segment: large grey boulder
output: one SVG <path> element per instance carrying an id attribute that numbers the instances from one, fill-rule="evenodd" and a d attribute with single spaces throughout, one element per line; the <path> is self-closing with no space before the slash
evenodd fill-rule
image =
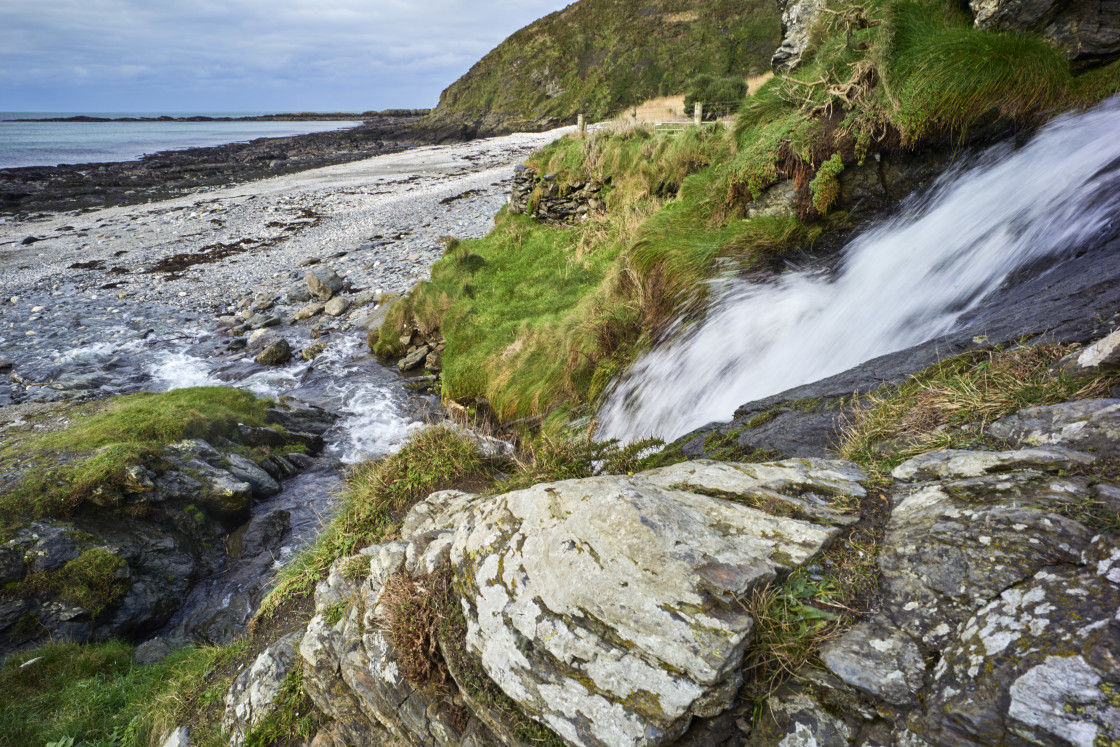
<path id="1" fill-rule="evenodd" d="M 1037 33 L 1057 47 L 1072 62 L 1084 62 L 1107 58 L 1120 53 L 1120 3 L 1116 0 L 970 0 L 969 5 L 975 15 L 975 25 L 979 28 L 1000 31 Z"/>
<path id="2" fill-rule="evenodd" d="M 468 648 L 478 657 L 492 681 L 571 744 L 652 745 L 672 742 L 686 730 L 693 716 L 712 716 L 725 709 L 740 685 L 742 653 L 752 639 L 753 621 L 736 599 L 815 557 L 840 530 L 799 518 L 774 516 L 755 507 L 779 486 L 801 485 L 803 493 L 827 497 L 839 507 L 864 494 L 858 470 L 850 463 L 810 460 L 769 465 L 722 465 L 689 462 L 632 476 L 605 476 L 547 484 L 509 493 L 478 505 L 456 531 L 450 558 L 464 593 Z"/>

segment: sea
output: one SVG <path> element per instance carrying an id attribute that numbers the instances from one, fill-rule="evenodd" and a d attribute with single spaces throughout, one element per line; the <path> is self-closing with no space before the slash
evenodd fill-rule
<path id="1" fill-rule="evenodd" d="M 362 121 L 317 121 L 109 122 L 40 122 L 26 121 L 33 119 L 84 116 L 107 118 L 136 117 L 188 117 L 193 116 L 226 117 L 258 116 L 275 112 L 159 112 L 151 113 L 115 112 L 0 112 L 0 168 L 125 161 L 138 159 L 147 154 L 170 150 L 221 145 L 264 137 L 278 137 L 343 129 L 359 125 Z"/>

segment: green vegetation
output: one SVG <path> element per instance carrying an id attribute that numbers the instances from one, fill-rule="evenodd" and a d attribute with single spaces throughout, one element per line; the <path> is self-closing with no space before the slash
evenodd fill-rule
<path id="1" fill-rule="evenodd" d="M 180 649 L 154 665 L 138 666 L 131 663 L 132 647 L 119 641 L 97 644 L 52 643 L 32 651 L 11 655 L 0 667 L 0 688 L 5 694 L 0 700 L 0 745 L 42 745 L 54 741 L 72 739 L 74 743 L 94 747 L 143 747 L 158 743 L 164 732 L 178 725 L 189 701 L 204 696 L 204 682 L 217 668 L 228 664 L 244 652 L 244 643 L 222 647 Z M 208 733 L 205 728 L 192 729 L 192 743 L 202 745 L 222 744 L 214 723 Z"/>
<path id="2" fill-rule="evenodd" d="M 56 594 L 59 600 L 71 606 L 88 610 L 92 618 L 96 619 L 105 609 L 119 600 L 128 588 L 127 576 L 121 574 L 127 567 L 126 561 L 101 547 L 91 547 L 56 570 L 30 575 L 10 588 L 5 590 L 5 594 L 24 596 L 45 592 Z"/>
<path id="3" fill-rule="evenodd" d="M 522 216 L 499 214 L 495 229 L 484 239 L 451 243 L 428 283 L 422 283 L 392 314 L 372 346 L 382 356 L 401 352 L 400 336 L 413 328 L 445 338 L 442 394 L 465 403 L 484 397 L 503 423 L 562 409 L 575 413 L 592 406 L 620 370 L 679 318 L 689 321 L 703 312 L 708 279 L 722 271 L 767 271 L 787 252 L 812 246 L 821 236 L 853 227 L 841 198 L 841 179 L 873 153 L 891 156 L 920 147 L 950 148 L 1012 124 L 1031 127 L 1068 108 L 1089 105 L 1120 88 L 1120 63 L 1074 74 L 1059 53 L 1037 37 L 977 30 L 959 4 L 928 0 L 874 0 L 825 12 L 814 32 L 814 44 L 795 73 L 775 76 L 745 100 L 730 132 L 718 126 L 665 133 L 618 123 L 584 137 L 570 136 L 548 145 L 528 160 L 539 173 L 553 173 L 560 187 L 595 180 L 602 182 L 606 212 L 577 227 L 544 226 Z M 584 0 L 542 24 L 514 37 L 446 94 L 447 104 L 470 108 L 475 82 L 500 69 L 509 44 L 556 44 L 558 49 L 584 49 L 557 26 L 572 26 L 594 7 Z M 745 219 L 751 204 L 776 182 L 789 179 L 796 193 L 792 211 Z M 726 70 L 690 71 L 687 80 L 716 81 Z M 492 94 L 486 106 L 502 109 Z M 537 49 L 524 59 L 544 59 Z"/>
<path id="4" fill-rule="evenodd" d="M 693 116 L 696 102 L 701 102 L 704 106 L 703 116 L 705 120 L 713 120 L 717 117 L 735 112 L 747 94 L 747 83 L 740 77 L 722 77 L 702 74 L 690 81 L 684 100 L 684 115 Z"/>
<path id="5" fill-rule="evenodd" d="M 1048 368 L 1073 349 L 1068 346 L 1046 344 L 968 353 L 938 363 L 908 378 L 901 385 L 887 385 L 853 402 L 853 411 L 843 426 L 840 455 L 882 475 L 916 454 L 935 449 L 993 447 L 982 432 L 984 425 L 1025 407 L 1058 403 L 1073 398 L 1099 397 L 1107 393 L 1118 378 L 1113 373 L 1084 378 L 1051 375 Z"/>
<path id="6" fill-rule="evenodd" d="M 780 40 L 780 20 L 776 5 L 768 0 L 752 0 L 744 3 L 716 0 L 698 9 L 694 3 L 676 0 L 583 0 L 525 27 L 508 38 L 441 94 L 439 105 L 428 120 L 437 123 L 469 123 L 485 132 L 510 131 L 572 120 L 580 111 L 593 120 L 605 118 L 652 97 L 684 93 L 689 81 L 701 74 L 744 77 L 768 70 L 770 56 Z"/>
<path id="7" fill-rule="evenodd" d="M 64 516 L 82 504 L 96 489 L 111 491 L 128 483 L 127 469 L 159 455 L 165 445 L 187 438 L 210 439 L 234 434 L 237 424 L 264 425 L 264 412 L 271 403 L 242 390 L 217 387 L 180 389 L 162 394 L 141 393 L 72 408 L 64 412 L 70 423 L 64 429 L 12 438 L 0 445 L 0 472 L 23 473 L 20 482 L 0 496 L 0 521 L 8 532 L 23 519 Z"/>
<path id="8" fill-rule="evenodd" d="M 308 597 L 336 559 L 351 556 L 362 548 L 386 539 L 397 529 L 397 524 L 412 505 L 434 491 L 453 488 L 476 490 L 487 486 L 493 468 L 482 456 L 471 439 L 448 426 L 423 429 L 412 437 L 402 450 L 379 461 L 363 463 L 349 479 L 347 492 L 341 497 L 342 508 L 314 544 L 285 566 L 274 589 L 263 602 L 254 621 L 254 626 L 267 619 L 290 599 Z"/>

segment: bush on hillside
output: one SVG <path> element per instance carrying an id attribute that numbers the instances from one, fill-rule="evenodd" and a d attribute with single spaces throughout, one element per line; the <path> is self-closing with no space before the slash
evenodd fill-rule
<path id="1" fill-rule="evenodd" d="M 686 115 L 693 116 L 695 102 L 702 102 L 704 119 L 711 121 L 722 115 L 738 111 L 739 105 L 747 94 L 747 85 L 741 77 L 721 77 L 704 74 L 692 78 L 684 100 L 684 111 Z"/>

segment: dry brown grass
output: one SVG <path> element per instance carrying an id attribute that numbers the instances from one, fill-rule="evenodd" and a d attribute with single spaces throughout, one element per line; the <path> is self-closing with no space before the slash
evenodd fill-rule
<path id="1" fill-rule="evenodd" d="M 439 572 L 413 578 L 402 570 L 391 576 L 383 588 L 379 603 L 385 610 L 379 621 L 382 631 L 393 643 L 402 675 L 415 686 L 433 685 L 437 690 L 450 688 L 447 666 L 439 650 L 438 633 L 454 601 L 450 589 L 448 572 Z"/>

